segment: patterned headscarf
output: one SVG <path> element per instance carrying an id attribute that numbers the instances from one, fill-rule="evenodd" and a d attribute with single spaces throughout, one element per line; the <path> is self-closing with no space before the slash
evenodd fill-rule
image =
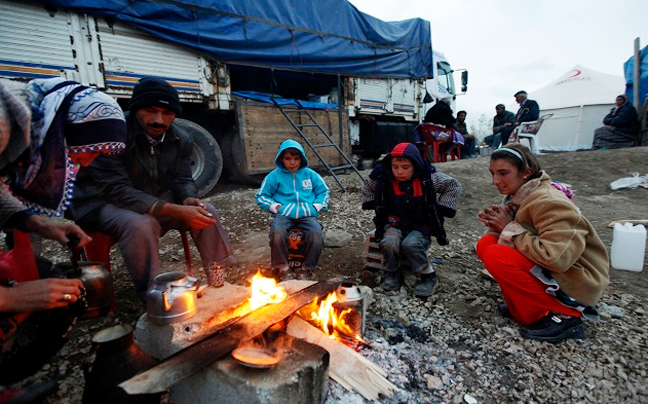
<path id="1" fill-rule="evenodd" d="M 79 168 L 78 160 L 89 161 L 98 154 L 121 154 L 125 148 L 126 130 L 124 114 L 116 101 L 106 94 L 95 89 L 82 86 L 78 83 L 56 78 L 31 80 L 25 88 L 29 97 L 32 114 L 29 150 L 22 155 L 20 160 L 13 164 L 8 176 L 11 190 L 24 204 L 39 213 L 51 216 L 61 216 L 69 204 L 72 196 L 73 183 Z"/>

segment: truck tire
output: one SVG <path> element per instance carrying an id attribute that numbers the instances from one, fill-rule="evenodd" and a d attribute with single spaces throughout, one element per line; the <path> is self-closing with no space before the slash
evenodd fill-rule
<path id="1" fill-rule="evenodd" d="M 223 167 L 223 159 L 220 147 L 216 141 L 208 131 L 196 123 L 183 119 L 178 118 L 173 122 L 192 136 L 194 145 L 191 159 L 192 169 L 192 176 L 198 189 L 198 197 L 202 198 L 208 194 L 214 187 L 220 178 Z"/>
<path id="2" fill-rule="evenodd" d="M 224 151 L 223 158 L 225 165 L 224 169 L 229 175 L 231 180 L 236 183 L 245 184 L 252 186 L 259 186 L 261 183 L 263 178 L 259 176 L 251 176 L 245 173 L 244 169 L 241 165 L 245 160 L 243 147 L 235 136 L 236 136 L 233 130 L 226 133 L 225 134 L 222 139 L 222 145 Z"/>

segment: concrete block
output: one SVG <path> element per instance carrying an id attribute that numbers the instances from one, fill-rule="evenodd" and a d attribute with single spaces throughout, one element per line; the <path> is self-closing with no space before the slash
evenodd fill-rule
<path id="1" fill-rule="evenodd" d="M 325 349 L 302 340 L 286 335 L 292 344 L 288 353 L 281 362 L 271 369 L 254 369 L 243 366 L 229 356 L 218 361 L 206 369 L 189 378 L 182 381 L 172 388 L 170 398 L 173 404 L 210 404 L 217 403 L 240 404 L 306 404 L 323 403 L 328 391 L 329 354 Z"/>

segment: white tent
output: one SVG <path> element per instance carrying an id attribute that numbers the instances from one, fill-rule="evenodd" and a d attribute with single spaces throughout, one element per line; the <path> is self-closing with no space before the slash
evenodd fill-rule
<path id="1" fill-rule="evenodd" d="M 529 93 L 529 98 L 537 101 L 540 107 L 540 116 L 551 113 L 552 117 L 544 122 L 537 136 L 537 140 L 541 149 L 551 151 L 567 151 L 591 148 L 595 129 L 603 125 L 602 120 L 614 106 L 616 97 L 625 92 L 625 79 L 621 76 L 616 76 L 602 73 L 577 65 L 568 72 L 541 89 Z"/>

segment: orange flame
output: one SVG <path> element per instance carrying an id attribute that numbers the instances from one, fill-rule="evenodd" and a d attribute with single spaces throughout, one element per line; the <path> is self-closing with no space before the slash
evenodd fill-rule
<path id="1" fill-rule="evenodd" d="M 283 287 L 277 285 L 276 280 L 272 278 L 264 278 L 259 271 L 252 279 L 251 287 L 252 291 L 251 297 L 247 300 L 249 301 L 251 310 L 254 310 L 267 304 L 274 303 L 278 303 L 282 301 L 287 297 L 287 293 Z"/>
<path id="2" fill-rule="evenodd" d="M 353 310 L 351 307 L 340 311 L 334 304 L 338 301 L 337 296 L 335 292 L 331 292 L 325 299 L 319 303 L 317 298 L 307 306 L 300 310 L 300 314 L 306 319 L 320 327 L 324 333 L 330 337 L 339 341 L 350 338 L 357 341 L 363 342 L 362 338 L 346 320 L 345 317 L 349 315 Z"/>

